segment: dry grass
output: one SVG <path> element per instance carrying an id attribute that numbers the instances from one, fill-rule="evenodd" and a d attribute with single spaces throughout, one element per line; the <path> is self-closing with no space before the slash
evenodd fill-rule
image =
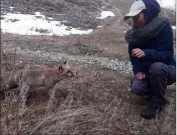
<path id="1" fill-rule="evenodd" d="M 93 68 L 89 67 L 87 69 L 83 68 L 79 75 L 75 78 L 71 79 L 65 78 L 53 87 L 51 97 L 47 98 L 42 98 L 42 93 L 32 98 L 30 104 L 27 106 L 23 105 L 26 99 L 26 94 L 28 90 L 25 86 L 25 82 L 21 81 L 24 85 L 20 89 L 20 94 L 15 93 L 14 91 L 6 92 L 6 96 L 5 100 L 1 102 L 1 122 L 4 123 L 1 128 L 1 133 L 9 135 L 13 134 L 36 135 L 76 135 L 147 135 L 175 135 L 175 95 L 175 91 L 173 87 L 169 87 L 171 92 L 166 93 L 171 103 L 165 111 L 158 116 L 156 120 L 148 121 L 139 117 L 141 105 L 132 102 L 138 99 L 136 98 L 132 99 L 132 95 L 127 92 L 127 81 L 130 77 L 104 69 L 97 67 Z"/>

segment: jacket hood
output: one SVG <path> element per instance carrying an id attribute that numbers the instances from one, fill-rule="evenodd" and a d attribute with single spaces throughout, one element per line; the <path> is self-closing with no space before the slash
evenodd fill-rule
<path id="1" fill-rule="evenodd" d="M 151 21 L 157 16 L 159 16 L 157 15 L 161 12 L 161 8 L 159 4 L 156 0 L 143 0 L 144 3 L 146 7 L 146 14 L 147 20 L 146 24 L 147 24 Z"/>

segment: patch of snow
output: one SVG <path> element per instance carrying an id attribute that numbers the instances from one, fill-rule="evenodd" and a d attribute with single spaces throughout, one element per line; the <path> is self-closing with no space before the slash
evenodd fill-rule
<path id="1" fill-rule="evenodd" d="M 10 9 L 14 9 L 14 7 L 9 7 Z"/>
<path id="2" fill-rule="evenodd" d="M 100 26 L 97 27 L 100 28 L 104 26 L 102 25 Z"/>
<path id="3" fill-rule="evenodd" d="M 53 18 L 52 17 L 48 17 L 49 20 L 53 20 Z"/>
<path id="4" fill-rule="evenodd" d="M 52 21 L 53 18 L 47 18 L 51 21 L 47 20 L 46 21 L 46 17 L 39 12 L 36 12 L 35 15 L 26 14 L 12 13 L 8 13 L 4 15 L 2 15 L 3 19 L 1 21 L 1 28 L 3 33 L 10 33 L 24 35 L 56 35 L 63 36 L 73 34 L 89 34 L 93 31 L 92 29 L 86 30 L 82 30 L 74 28 L 69 28 L 69 27 L 62 24 L 58 21 Z M 13 21 L 14 20 L 16 21 Z"/>
<path id="5" fill-rule="evenodd" d="M 104 19 L 108 17 L 112 17 L 115 16 L 113 12 L 109 11 L 103 11 L 102 10 L 101 15 L 100 17 L 95 17 L 98 19 Z"/>
<path id="6" fill-rule="evenodd" d="M 176 30 L 176 26 L 172 26 L 172 29 L 175 30 Z"/>
<path id="7" fill-rule="evenodd" d="M 60 22 L 64 23 L 68 23 L 68 21 L 66 20 Z"/>
<path id="8" fill-rule="evenodd" d="M 38 16 L 44 16 L 39 12 L 35 12 L 35 15 Z"/>
<path id="9" fill-rule="evenodd" d="M 172 26 L 172 28 L 174 36 L 176 36 L 176 26 Z"/>
<path id="10" fill-rule="evenodd" d="M 169 9 L 173 9 L 171 10 L 175 9 L 175 6 L 176 0 L 157 0 L 159 3 L 161 7 Z"/>

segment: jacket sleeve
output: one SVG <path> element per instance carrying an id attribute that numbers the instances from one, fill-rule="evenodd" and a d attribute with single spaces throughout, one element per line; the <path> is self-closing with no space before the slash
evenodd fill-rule
<path id="1" fill-rule="evenodd" d="M 144 50 L 145 55 L 144 59 L 149 60 L 153 62 L 168 62 L 169 58 L 169 56 L 170 58 L 173 53 L 174 52 L 168 51 L 161 52 L 151 49 L 148 49 Z"/>
<path id="2" fill-rule="evenodd" d="M 131 53 L 132 49 L 131 50 L 130 44 L 128 48 L 129 58 L 133 67 L 133 72 L 135 76 L 138 72 L 143 72 L 142 65 L 141 66 L 141 61 L 135 57 L 133 57 Z"/>
<path id="3" fill-rule="evenodd" d="M 160 34 L 161 35 L 159 35 L 157 40 L 159 40 L 156 46 L 153 47 L 155 48 L 149 49 L 145 49 L 144 51 L 145 55 L 144 59 L 152 61 L 164 62 L 168 62 L 169 59 L 167 58 L 172 57 L 172 56 L 174 52 L 173 51 L 173 34 L 172 29 L 170 25 L 171 24 L 167 25 L 164 29 Z"/>

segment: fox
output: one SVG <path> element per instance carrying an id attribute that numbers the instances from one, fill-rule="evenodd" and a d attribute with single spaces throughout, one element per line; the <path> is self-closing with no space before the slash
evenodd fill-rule
<path id="1" fill-rule="evenodd" d="M 6 91 L 9 91 L 13 89 L 20 88 L 20 92 L 21 96 L 26 103 L 27 97 L 26 99 L 26 95 L 30 92 L 35 92 L 35 90 L 45 91 L 46 94 L 46 91 L 49 97 L 50 95 L 50 89 L 60 80 L 62 76 L 66 76 L 73 77 L 77 75 L 78 73 L 77 71 L 73 71 L 73 69 L 69 66 L 68 61 L 68 60 L 64 62 L 64 63 L 57 67 L 47 68 L 39 68 L 31 67 L 20 70 L 15 73 L 14 74 L 9 81 L 6 87 Z"/>
<path id="2" fill-rule="evenodd" d="M 65 63 L 61 65 L 57 68 L 38 68 L 32 67 L 25 69 L 17 71 L 13 77 L 12 76 L 8 84 L 6 89 L 8 90 L 16 88 L 20 86 L 22 82 L 24 82 L 30 86 L 32 87 L 43 86 L 49 87 L 59 81 L 61 76 L 67 75 L 68 76 L 72 77 L 78 74 L 77 73 L 77 72 L 72 71 L 72 70 L 68 63 L 68 60 L 64 62 Z"/>

